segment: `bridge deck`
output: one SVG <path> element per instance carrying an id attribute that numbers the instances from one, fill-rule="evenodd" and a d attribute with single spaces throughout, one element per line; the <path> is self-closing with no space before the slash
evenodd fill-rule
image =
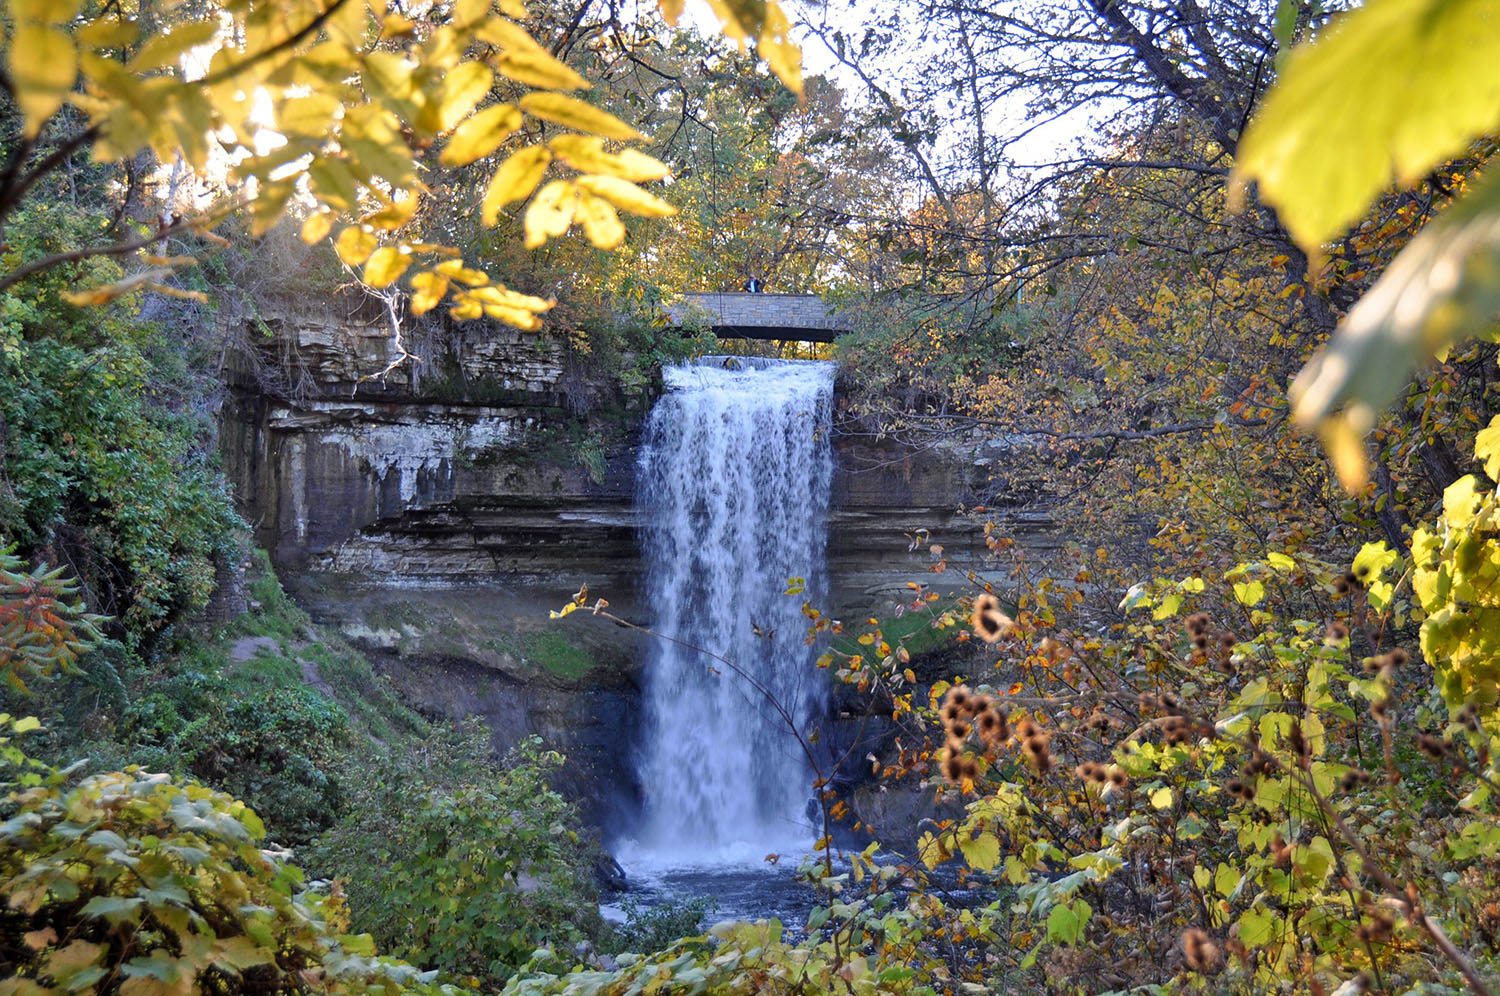
<path id="1" fill-rule="evenodd" d="M 850 329 L 817 295 L 749 293 L 745 292 L 683 293 L 683 303 L 668 307 L 668 313 L 680 324 L 696 315 L 705 316 L 716 335 L 721 338 L 738 338 L 829 342 Z"/>

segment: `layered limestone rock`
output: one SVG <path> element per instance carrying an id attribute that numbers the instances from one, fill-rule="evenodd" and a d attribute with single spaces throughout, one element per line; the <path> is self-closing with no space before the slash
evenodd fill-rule
<path id="1" fill-rule="evenodd" d="M 636 442 L 650 399 L 579 375 L 551 339 L 484 322 L 453 329 L 405 329 L 398 343 L 386 314 L 375 307 L 311 301 L 262 315 L 263 328 L 236 363 L 234 395 L 223 411 L 223 457 L 244 514 L 292 590 L 320 621 L 332 623 L 373 656 L 416 705 L 435 713 L 484 716 L 501 747 L 535 732 L 571 755 L 575 791 L 599 804 L 589 815 L 603 825 L 632 805 L 640 653 L 636 636 L 578 613 L 559 625 L 546 618 L 584 584 L 624 616 L 640 619 L 635 588 L 641 567 L 633 504 Z M 927 543 L 941 543 L 954 568 L 987 563 L 980 521 L 955 509 L 996 499 L 989 471 L 962 439 L 945 448 L 914 450 L 885 439 L 837 435 L 829 546 L 831 613 L 885 616 L 914 580 L 957 587 L 963 572 L 929 575 Z M 1001 497 L 1007 530 L 1038 551 L 1057 541 L 1024 484 Z M 1005 459 L 1003 443 L 987 460 Z M 419 359 L 400 360 L 403 346 Z"/>

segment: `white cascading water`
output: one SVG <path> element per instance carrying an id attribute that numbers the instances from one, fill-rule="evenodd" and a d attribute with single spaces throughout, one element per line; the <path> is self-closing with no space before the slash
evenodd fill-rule
<path id="1" fill-rule="evenodd" d="M 640 773 L 646 796 L 643 827 L 636 846 L 669 863 L 711 864 L 760 859 L 768 852 L 806 846 L 812 769 L 784 720 L 747 679 L 690 647 L 704 648 L 729 659 L 774 695 L 803 731 L 822 699 L 800 606 L 822 591 L 832 457 L 829 439 L 834 366 L 824 362 L 709 357 L 665 371 L 666 391 L 650 413 L 640 457 L 636 502 L 642 514 L 649 603 L 656 631 L 671 640 L 655 640 L 647 669 L 647 721 Z M 791 577 L 805 577 L 808 595 L 785 595 Z"/>

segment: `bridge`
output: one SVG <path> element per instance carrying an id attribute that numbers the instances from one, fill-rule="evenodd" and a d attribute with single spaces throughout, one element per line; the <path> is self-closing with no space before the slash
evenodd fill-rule
<path id="1" fill-rule="evenodd" d="M 779 294 L 735 292 L 682 293 L 682 303 L 668 306 L 667 313 L 680 325 L 696 316 L 706 317 L 711 330 L 720 338 L 742 338 L 767 340 L 829 342 L 851 329 L 819 296 L 807 294 Z"/>

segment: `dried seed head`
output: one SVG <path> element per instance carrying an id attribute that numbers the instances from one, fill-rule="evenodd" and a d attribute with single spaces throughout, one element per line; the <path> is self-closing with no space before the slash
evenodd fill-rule
<path id="1" fill-rule="evenodd" d="M 963 774 L 963 762 L 959 755 L 951 749 L 943 762 L 943 773 L 948 782 L 956 784 L 960 782 Z"/>
<path id="2" fill-rule="evenodd" d="M 1220 634 L 1218 641 L 1220 647 L 1225 650 L 1231 650 L 1238 642 L 1233 633 L 1225 632 Z"/>
<path id="3" fill-rule="evenodd" d="M 1449 745 L 1439 737 L 1425 733 L 1417 738 L 1418 747 L 1425 754 L 1435 759 L 1440 759 L 1449 751 Z"/>
<path id="4" fill-rule="evenodd" d="M 1162 725 L 1164 741 L 1167 745 L 1177 745 L 1189 742 L 1192 738 L 1193 724 L 1181 717 L 1173 715 L 1167 718 Z"/>
<path id="5" fill-rule="evenodd" d="M 967 739 L 972 729 L 969 723 L 962 720 L 953 723 L 948 726 L 948 732 L 949 736 L 953 741 L 961 743 Z"/>
<path id="6" fill-rule="evenodd" d="M 1410 658 L 1408 652 L 1400 648 L 1394 648 L 1385 656 L 1393 669 L 1398 669 L 1405 666 L 1409 662 Z"/>
<path id="7" fill-rule="evenodd" d="M 995 643 L 1015 629 L 1015 622 L 1002 611 L 998 598 L 989 593 L 983 593 L 974 598 L 971 626 L 976 635 L 988 643 Z"/>
<path id="8" fill-rule="evenodd" d="M 1310 751 L 1308 742 L 1304 734 L 1300 720 L 1293 719 L 1288 736 L 1288 743 L 1294 753 L 1304 760 L 1308 757 Z"/>
<path id="9" fill-rule="evenodd" d="M 1026 739 L 1024 746 L 1025 751 L 1039 772 L 1046 772 L 1052 765 L 1052 759 L 1050 753 L 1050 738 L 1047 734 L 1038 732 Z"/>
<path id="10" fill-rule="evenodd" d="M 1114 768 L 1108 772 L 1108 777 L 1109 783 L 1117 789 L 1122 789 L 1126 786 L 1128 779 L 1124 771 L 1118 768 Z"/>
<path id="11" fill-rule="evenodd" d="M 1349 630 L 1346 624 L 1340 621 L 1333 621 L 1328 624 L 1325 634 L 1325 640 L 1335 643 L 1343 642 L 1349 638 Z"/>
<path id="12" fill-rule="evenodd" d="M 1199 633 L 1192 638 L 1192 644 L 1196 649 L 1206 651 L 1211 644 L 1210 638 L 1205 633 Z"/>
<path id="13" fill-rule="evenodd" d="M 950 706 L 961 712 L 967 710 L 971 693 L 967 686 L 958 685 L 949 690 L 945 699 L 945 706 Z"/>
<path id="14" fill-rule="evenodd" d="M 1186 628 L 1190 635 L 1196 636 L 1203 633 L 1208 627 L 1210 621 L 1209 616 L 1205 613 L 1199 612 L 1191 615 L 1186 618 L 1185 623 Z"/>
<path id="15" fill-rule="evenodd" d="M 987 747 L 997 747 L 1007 739 L 1009 734 L 1008 725 L 1000 714 L 992 708 L 980 713 L 976 718 L 975 724 L 982 743 Z"/>
<path id="16" fill-rule="evenodd" d="M 1272 842 L 1271 855 L 1275 864 L 1279 866 L 1284 866 L 1290 862 L 1293 846 L 1277 835 Z"/>
<path id="17" fill-rule="evenodd" d="M 1189 968 L 1197 972 L 1214 972 L 1222 965 L 1222 955 L 1218 946 L 1205 931 L 1198 928 L 1191 928 L 1184 933 L 1182 939 L 1182 948 L 1186 962 Z"/>
<path id="18" fill-rule="evenodd" d="M 1054 662 L 1058 662 L 1069 656 L 1071 651 L 1065 644 L 1049 636 L 1040 641 L 1038 648 L 1045 657 Z"/>
<path id="19" fill-rule="evenodd" d="M 1089 761 L 1078 765 L 1075 771 L 1081 779 L 1103 785 L 1107 780 L 1107 774 L 1104 765 L 1093 761 Z"/>

